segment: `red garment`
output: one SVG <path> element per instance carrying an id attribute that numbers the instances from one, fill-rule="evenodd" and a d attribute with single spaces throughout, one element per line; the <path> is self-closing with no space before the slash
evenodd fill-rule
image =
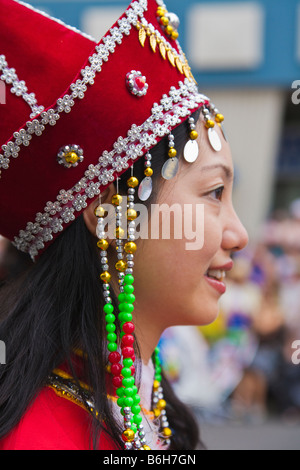
<path id="1" fill-rule="evenodd" d="M 0 440 L 0 450 L 91 450 L 91 445 L 90 435 L 91 431 L 90 425 L 91 421 L 90 416 L 87 411 L 69 400 L 58 396 L 51 388 L 45 387 L 39 394 L 31 406 L 22 418 L 20 422 L 4 439 Z M 102 434 L 100 441 L 99 450 L 117 450 L 117 448 L 108 435 Z"/>

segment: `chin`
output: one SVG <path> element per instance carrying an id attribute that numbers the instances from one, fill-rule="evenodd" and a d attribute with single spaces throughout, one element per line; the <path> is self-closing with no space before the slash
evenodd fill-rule
<path id="1" fill-rule="evenodd" d="M 205 326 L 209 325 L 214 322 L 217 318 L 219 314 L 220 311 L 219 302 L 214 301 L 214 302 L 205 303 L 204 301 L 205 309 L 201 308 L 201 313 L 198 309 L 197 317 L 197 321 L 194 326 Z"/>

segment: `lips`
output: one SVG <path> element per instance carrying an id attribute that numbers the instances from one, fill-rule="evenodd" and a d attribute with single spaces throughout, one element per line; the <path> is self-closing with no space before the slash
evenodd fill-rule
<path id="1" fill-rule="evenodd" d="M 231 261 L 221 266 L 217 266 L 211 267 L 206 271 L 205 276 L 205 277 L 207 281 L 210 285 L 212 287 L 220 293 L 223 294 L 226 292 L 226 286 L 224 282 L 224 281 L 226 277 L 226 272 L 230 271 L 232 269 L 233 265 L 233 261 Z"/>

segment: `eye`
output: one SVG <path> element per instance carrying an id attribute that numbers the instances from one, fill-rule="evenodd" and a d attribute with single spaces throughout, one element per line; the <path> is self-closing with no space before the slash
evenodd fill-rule
<path id="1" fill-rule="evenodd" d="M 210 192 L 209 193 L 210 196 L 219 201 L 223 200 L 222 199 L 223 193 L 225 188 L 223 187 L 225 186 L 219 186 L 221 187 L 217 188 Z"/>

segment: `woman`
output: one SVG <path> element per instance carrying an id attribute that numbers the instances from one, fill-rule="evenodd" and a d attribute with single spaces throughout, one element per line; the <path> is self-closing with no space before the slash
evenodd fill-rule
<path id="1" fill-rule="evenodd" d="M 185 406 L 176 398 L 161 369 L 157 345 L 164 330 L 173 325 L 197 325 L 211 323 L 217 316 L 219 299 L 226 289 L 223 277 L 232 267 L 231 254 L 247 245 L 247 235 L 232 207 L 233 166 L 229 147 L 222 130 L 223 117 L 205 96 L 199 94 L 189 67 L 178 43 L 178 20 L 159 0 L 134 1 L 99 44 L 63 25 L 11 0 L 0 0 L 0 6 L 9 8 L 14 21 L 2 25 L 2 76 L 11 90 L 7 123 L 2 133 L 1 223 L 0 232 L 33 259 L 24 273 L 1 289 L 1 316 L 0 337 L 7 347 L 6 365 L 1 365 L 0 412 L 0 449 L 194 449 L 200 446 L 197 424 Z M 36 83 L 36 98 L 29 121 L 24 106 Z M 12 30 L 23 37 L 17 48 L 25 47 L 22 56 L 7 38 Z M 167 237 L 158 234 L 169 215 L 172 222 L 167 228 Z M 53 44 L 49 56 L 45 56 L 45 36 Z M 15 92 L 21 81 L 21 71 L 28 91 Z M 33 75 L 28 64 L 32 60 L 40 64 Z M 19 190 L 26 174 L 26 191 L 20 195 Z M 26 47 L 27 36 L 37 49 Z M 157 215 L 157 208 L 162 209 L 162 220 Z M 11 129 L 20 129 L 11 136 Z"/>

